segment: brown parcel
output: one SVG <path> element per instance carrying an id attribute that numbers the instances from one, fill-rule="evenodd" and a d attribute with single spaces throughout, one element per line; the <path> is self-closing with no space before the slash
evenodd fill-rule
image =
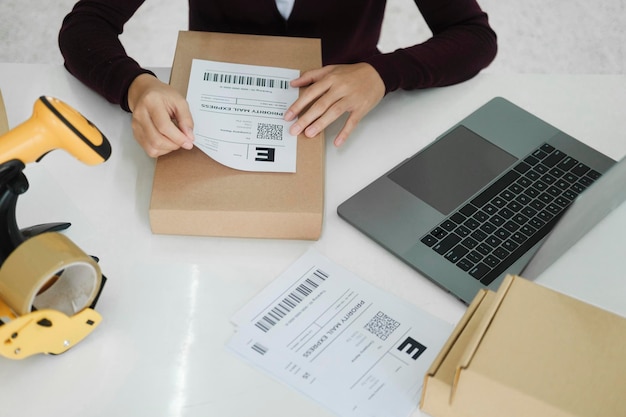
<path id="1" fill-rule="evenodd" d="M 521 278 L 508 276 L 496 293 L 483 290 L 475 298 L 426 375 L 420 407 L 424 412 L 436 417 L 519 417 L 523 416 L 542 417 L 622 417 L 626 416 L 626 319 Z"/>
<path id="2" fill-rule="evenodd" d="M 296 173 L 266 173 L 238 171 L 219 164 L 195 147 L 190 151 L 182 150 L 157 158 L 149 212 L 152 233 L 191 235 L 267 238 L 304 239 L 311 240 L 319 238 L 322 226 L 324 187 L 324 144 L 323 133 L 314 138 L 298 137 Z M 170 82 L 185 97 L 193 58 L 236 63 L 292 68 L 303 71 L 321 66 L 321 48 L 319 39 L 311 39 L 183 31 L 179 33 Z"/>
<path id="3" fill-rule="evenodd" d="M 2 135 L 7 132 L 9 130 L 7 117 L 6 115 L 6 111 L 1 91 L 0 92 L 0 135 Z"/>

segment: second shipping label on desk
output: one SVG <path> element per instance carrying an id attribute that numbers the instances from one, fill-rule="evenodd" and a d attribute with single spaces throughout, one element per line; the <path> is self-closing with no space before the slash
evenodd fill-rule
<path id="1" fill-rule="evenodd" d="M 229 348 L 254 365 L 318 402 L 340 416 L 381 416 L 394 417 L 407 416 L 417 407 L 425 373 L 452 331 L 451 325 L 388 293 L 371 285 L 315 251 L 310 250 L 232 318 L 238 330 L 228 344 Z"/>

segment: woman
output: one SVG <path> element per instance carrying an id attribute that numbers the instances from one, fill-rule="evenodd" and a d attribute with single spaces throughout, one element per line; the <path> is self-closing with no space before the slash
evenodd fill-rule
<path id="1" fill-rule="evenodd" d="M 380 102 L 384 95 L 398 89 L 419 89 L 454 84 L 471 78 L 492 61 L 496 53 L 496 35 L 490 27 L 486 15 L 474 0 L 414 0 L 434 36 L 423 43 L 384 54 L 377 49 L 386 0 L 189 0 L 189 30 L 204 31 L 321 38 L 324 67 L 306 72 L 291 83 L 293 87 L 310 86 L 286 112 L 286 121 L 294 120 L 289 133 L 312 137 L 347 111 L 349 116 L 334 142 L 337 147 L 344 142 L 361 119 Z M 133 130 L 135 138 L 150 156 L 156 157 L 180 148 L 189 149 L 193 146 L 193 122 L 185 98 L 127 56 L 118 38 L 125 25 L 144 0 L 80 0 L 65 18 L 59 36 L 59 45 L 69 71 L 100 94 L 133 114 Z"/>

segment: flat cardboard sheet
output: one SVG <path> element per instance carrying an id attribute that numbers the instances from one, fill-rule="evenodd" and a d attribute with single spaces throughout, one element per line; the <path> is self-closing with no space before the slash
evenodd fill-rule
<path id="1" fill-rule="evenodd" d="M 299 239 L 317 240 L 321 233 L 323 213 L 324 181 L 324 142 L 322 133 L 314 138 L 298 137 L 297 173 L 265 173 L 238 171 L 219 164 L 196 148 L 190 151 L 180 150 L 158 158 L 156 165 L 149 212 L 152 233 L 215 236 Z M 193 58 L 236 63 L 292 68 L 303 71 L 321 66 L 321 45 L 319 40 L 314 39 L 192 32 L 180 32 L 169 83 L 185 97 L 191 65 Z"/>
<path id="2" fill-rule="evenodd" d="M 0 135 L 2 135 L 8 131 L 9 129 L 8 125 L 8 121 L 6 113 L 6 111 L 1 91 L 0 92 Z"/>
<path id="3" fill-rule="evenodd" d="M 626 416 L 626 402 L 623 397 L 626 378 L 626 319 L 521 278 L 509 276 L 502 284 L 497 293 L 483 290 L 478 294 L 426 375 L 420 408 L 434 417 L 493 417 L 505 415 L 511 417 L 534 416 L 585 417 L 594 416 L 613 417 Z"/>

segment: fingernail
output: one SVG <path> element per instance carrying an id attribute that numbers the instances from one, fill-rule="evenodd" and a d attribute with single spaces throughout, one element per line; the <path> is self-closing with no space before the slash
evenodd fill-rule
<path id="1" fill-rule="evenodd" d="M 182 146 L 183 148 L 187 150 L 191 150 L 193 147 L 193 143 L 191 142 L 185 142 Z"/>
<path id="2" fill-rule="evenodd" d="M 291 135 L 295 136 L 299 135 L 302 131 L 302 128 L 297 124 L 293 124 L 289 130 Z"/>
<path id="3" fill-rule="evenodd" d="M 284 116 L 284 120 L 289 121 L 293 120 L 294 116 L 295 116 L 293 111 L 290 110 L 286 112 Z"/>
<path id="4" fill-rule="evenodd" d="M 307 137 L 311 138 L 317 135 L 318 134 L 318 130 L 316 127 L 312 126 L 311 126 L 306 129 L 305 133 Z"/>

